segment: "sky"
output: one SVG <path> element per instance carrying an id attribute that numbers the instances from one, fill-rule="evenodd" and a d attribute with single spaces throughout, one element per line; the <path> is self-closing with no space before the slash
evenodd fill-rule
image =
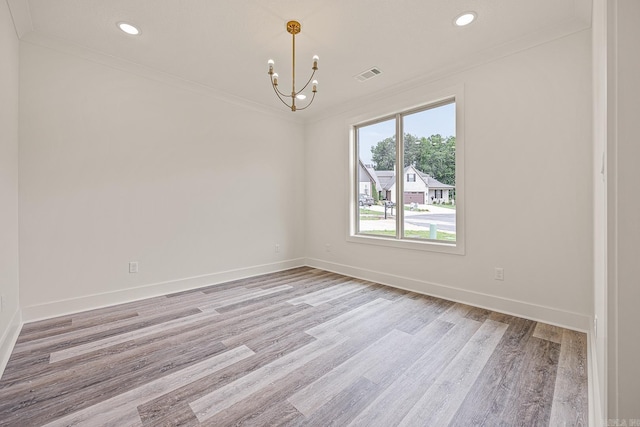
<path id="1" fill-rule="evenodd" d="M 451 103 L 443 106 L 426 110 L 413 114 L 404 116 L 404 133 L 408 133 L 420 137 L 428 137 L 432 135 L 439 134 L 444 137 L 455 136 L 455 103 Z M 364 164 L 372 164 L 371 155 L 371 148 L 380 141 L 393 136 L 395 133 L 395 120 L 393 119 L 387 121 L 364 127 L 359 128 L 359 154 Z"/>

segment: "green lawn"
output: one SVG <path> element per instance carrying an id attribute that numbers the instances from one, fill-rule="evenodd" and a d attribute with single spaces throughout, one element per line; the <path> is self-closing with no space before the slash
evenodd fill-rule
<path id="1" fill-rule="evenodd" d="M 428 230 L 405 230 L 405 237 L 411 238 L 428 239 L 430 234 Z M 438 231 L 437 232 L 437 240 L 449 241 L 456 242 L 456 235 L 454 234 Z M 396 234 L 395 230 L 369 230 L 371 231 L 362 232 L 362 234 L 368 234 L 390 236 L 395 236 Z"/>
<path id="2" fill-rule="evenodd" d="M 359 211 L 360 215 L 383 215 L 383 212 L 378 211 L 369 209 L 362 207 L 360 207 Z"/>
<path id="3" fill-rule="evenodd" d="M 360 221 L 371 221 L 380 220 L 384 219 L 384 217 L 380 215 L 375 216 L 369 215 L 360 215 Z"/>
<path id="4" fill-rule="evenodd" d="M 436 206 L 453 210 L 456 210 L 456 205 L 451 205 L 444 204 L 440 205 L 433 205 Z"/>

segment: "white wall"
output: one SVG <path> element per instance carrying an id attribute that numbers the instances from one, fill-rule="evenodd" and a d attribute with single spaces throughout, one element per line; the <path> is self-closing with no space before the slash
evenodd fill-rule
<path id="1" fill-rule="evenodd" d="M 610 200 L 608 214 L 610 239 L 616 258 L 609 262 L 608 292 L 609 304 L 608 309 L 610 337 L 614 337 L 609 346 L 609 398 L 608 417 L 624 420 L 640 420 L 640 366 L 638 359 L 640 352 L 640 264 L 639 260 L 640 230 L 640 202 L 638 198 L 638 184 L 640 180 L 640 170 L 637 165 L 640 158 L 640 123 L 638 119 L 640 115 L 640 56 L 637 51 L 640 38 L 640 3 L 636 0 L 618 0 L 609 3 L 610 9 L 609 34 L 610 50 L 608 82 L 609 100 L 609 146 L 610 162 L 608 190 L 615 191 L 615 197 Z"/>
<path id="2" fill-rule="evenodd" d="M 307 187 L 307 232 L 306 251 L 313 264 L 427 292 L 587 330 L 593 304 L 593 256 L 591 88 L 591 32 L 584 31 L 421 86 L 411 88 L 402 93 L 366 103 L 358 110 L 323 119 L 308 126 L 306 143 Z M 404 98 L 407 106 L 430 101 L 429 93 L 464 84 L 466 152 L 466 256 L 365 245 L 346 241 L 348 226 L 348 118 L 400 104 Z M 493 280 L 494 267 L 504 267 L 505 282 Z"/>
<path id="3" fill-rule="evenodd" d="M 302 125 L 253 109 L 219 100 L 178 81 L 169 84 L 36 44 L 21 41 L 20 50 L 20 196 L 20 294 L 26 320 L 139 298 L 240 276 L 285 268 L 300 263 L 304 248 L 304 150 Z M 128 261 L 139 261 L 139 274 L 128 274 Z M 280 253 L 274 252 L 275 243 L 280 245 Z"/>
<path id="4" fill-rule="evenodd" d="M 6 1 L 0 1 L 0 295 L 2 299 L 2 306 L 0 310 L 0 371 L 1 373 L 13 342 L 13 338 L 19 325 L 18 282 L 18 124 L 19 94 L 18 89 L 19 67 L 18 40 Z"/>

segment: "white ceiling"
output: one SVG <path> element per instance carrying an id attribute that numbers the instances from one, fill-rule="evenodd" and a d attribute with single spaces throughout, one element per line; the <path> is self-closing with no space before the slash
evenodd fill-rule
<path id="1" fill-rule="evenodd" d="M 17 32 L 25 37 L 31 30 L 38 35 L 77 45 L 207 86 L 217 91 L 290 114 L 275 97 L 269 84 L 266 61 L 274 58 L 283 89 L 290 87 L 291 37 L 285 30 L 285 23 L 292 18 L 302 22 L 302 33 L 296 37 L 297 53 L 297 80 L 301 82 L 311 74 L 311 56 L 320 55 L 318 96 L 310 109 L 296 113 L 308 118 L 315 117 L 332 108 L 347 105 L 372 95 L 489 60 L 590 27 L 592 0 L 8 0 L 17 25 L 23 25 Z M 461 12 L 471 10 L 478 14 L 478 20 L 467 27 L 455 27 L 452 20 Z M 372 66 L 378 66 L 384 74 L 363 83 L 352 77 Z M 115 26 L 120 21 L 134 23 L 143 33 L 134 37 L 125 35 Z"/>

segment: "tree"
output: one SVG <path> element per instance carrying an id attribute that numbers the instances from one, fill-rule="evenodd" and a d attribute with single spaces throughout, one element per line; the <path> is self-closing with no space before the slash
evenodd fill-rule
<path id="1" fill-rule="evenodd" d="M 373 165 L 375 170 L 393 170 L 395 163 L 396 157 L 395 136 L 384 139 L 379 142 L 373 147 L 371 148 Z M 421 140 L 413 135 L 405 134 L 404 139 L 404 165 L 407 166 L 415 164 L 420 152 L 420 148 Z"/>
<path id="2" fill-rule="evenodd" d="M 373 147 L 371 148 L 372 156 L 372 162 L 373 160 L 375 170 L 393 170 L 396 155 L 395 144 L 395 136 L 384 139 L 379 142 Z"/>
<path id="3" fill-rule="evenodd" d="M 455 136 L 443 137 L 438 134 L 429 137 L 421 139 L 420 150 L 415 164 L 418 169 L 445 184 L 451 185 L 455 185 Z"/>
<path id="4" fill-rule="evenodd" d="M 405 134 L 403 143 L 404 147 L 404 166 L 406 167 L 412 165 L 417 166 L 417 162 L 421 151 L 422 140 L 417 137 L 413 135 L 409 134 Z"/>
<path id="5" fill-rule="evenodd" d="M 410 134 L 405 134 L 403 143 L 404 151 L 404 167 L 412 165 L 422 172 L 431 176 L 444 184 L 455 185 L 455 136 L 444 137 L 438 134 L 420 138 Z M 393 170 L 396 158 L 395 137 L 389 137 L 377 143 L 371 150 L 375 170 Z"/>

